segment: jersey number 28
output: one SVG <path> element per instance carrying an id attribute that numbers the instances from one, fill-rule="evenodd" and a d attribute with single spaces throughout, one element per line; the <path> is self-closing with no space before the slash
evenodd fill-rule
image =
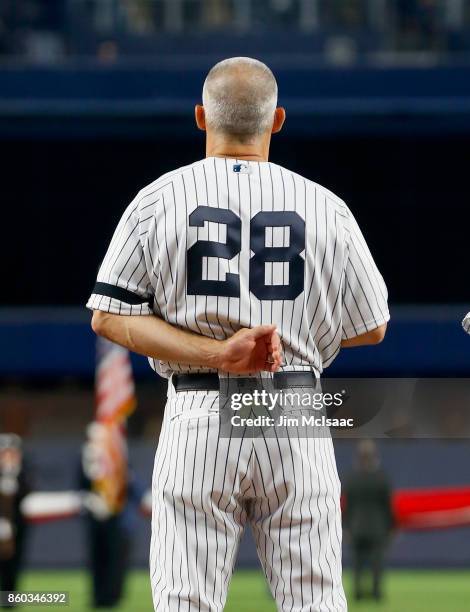
<path id="1" fill-rule="evenodd" d="M 304 289 L 304 274 L 305 262 L 300 253 L 305 250 L 305 222 L 295 211 L 263 211 L 252 217 L 250 225 L 250 249 L 254 254 L 250 260 L 250 274 L 249 289 L 259 300 L 295 300 Z M 230 260 L 238 255 L 241 249 L 241 220 L 232 210 L 200 206 L 189 216 L 189 225 L 193 227 L 204 227 L 205 222 L 212 222 L 226 225 L 226 243 L 204 240 L 197 241 L 187 252 L 187 295 L 207 295 L 240 298 L 240 279 L 238 274 L 227 273 L 224 280 L 203 280 L 203 258 L 217 258 Z M 265 275 L 265 265 L 269 262 L 289 263 L 288 284 L 266 284 Z M 266 228 L 289 227 L 289 246 L 283 247 L 266 246 Z"/>

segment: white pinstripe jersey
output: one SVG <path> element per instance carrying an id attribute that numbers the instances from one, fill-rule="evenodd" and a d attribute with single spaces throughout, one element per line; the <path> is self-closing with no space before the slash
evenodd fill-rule
<path id="1" fill-rule="evenodd" d="M 470 334 L 470 312 L 469 312 L 464 319 L 462 323 L 462 325 L 465 331 L 469 334 Z"/>
<path id="2" fill-rule="evenodd" d="M 141 190 L 125 212 L 117 228 L 99 272 L 96 286 L 87 304 L 89 308 L 122 315 L 157 315 L 171 323 L 221 340 L 241 328 L 270 323 L 276 324 L 282 339 L 285 357 L 284 370 L 313 370 L 319 375 L 333 360 L 339 351 L 341 340 L 364 333 L 388 322 L 387 290 L 356 221 L 343 201 L 325 188 L 274 163 L 210 157 L 165 175 Z M 205 371 L 180 364 L 151 361 L 152 368 L 167 378 L 172 372 Z"/>

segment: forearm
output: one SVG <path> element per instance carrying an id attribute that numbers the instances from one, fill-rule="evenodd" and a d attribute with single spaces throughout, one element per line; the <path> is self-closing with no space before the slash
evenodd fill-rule
<path id="1" fill-rule="evenodd" d="M 177 362 L 202 367 L 219 368 L 219 358 L 222 347 L 221 341 L 216 340 L 175 327 L 155 316 L 121 316 L 95 311 L 93 316 L 92 327 L 96 333 L 136 353 L 162 361 Z"/>

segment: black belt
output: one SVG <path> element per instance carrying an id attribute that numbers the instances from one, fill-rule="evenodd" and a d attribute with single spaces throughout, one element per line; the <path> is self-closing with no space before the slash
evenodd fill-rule
<path id="1" fill-rule="evenodd" d="M 177 392 L 190 391 L 220 391 L 220 380 L 218 375 L 214 373 L 202 373 L 200 374 L 174 374 L 172 380 L 174 387 Z M 313 372 L 308 372 L 278 372 L 273 374 L 273 384 L 275 388 L 282 389 L 287 389 L 299 387 L 309 387 L 316 386 L 319 380 Z M 231 379 L 232 382 L 237 379 Z"/>

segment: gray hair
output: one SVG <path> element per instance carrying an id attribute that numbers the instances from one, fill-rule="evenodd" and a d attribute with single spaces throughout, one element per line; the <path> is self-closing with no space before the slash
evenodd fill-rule
<path id="1" fill-rule="evenodd" d="M 271 70 L 263 63 L 255 59 L 244 57 L 237 57 L 224 60 L 214 66 L 210 71 L 205 81 L 203 91 L 203 102 L 207 126 L 216 132 L 237 138 L 242 141 L 262 134 L 272 128 L 278 96 L 278 88 L 276 80 Z"/>

